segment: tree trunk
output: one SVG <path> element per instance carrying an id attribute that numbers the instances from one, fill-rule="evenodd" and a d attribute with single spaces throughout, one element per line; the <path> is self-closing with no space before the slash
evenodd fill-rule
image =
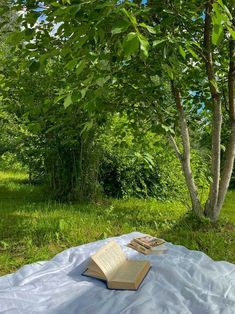
<path id="1" fill-rule="evenodd" d="M 233 170 L 234 161 L 235 155 L 235 42 L 231 37 L 229 44 L 230 59 L 230 63 L 228 77 L 228 82 L 229 104 L 229 113 L 230 117 L 231 131 L 228 144 L 226 149 L 225 156 L 225 161 L 221 179 L 217 205 L 214 212 L 214 221 L 218 218 L 221 209 L 223 205 L 224 201 L 229 185 L 229 184 Z"/>
<path id="2" fill-rule="evenodd" d="M 172 93 L 175 100 L 176 105 L 178 113 L 178 118 L 183 148 L 183 154 L 180 154 L 179 150 L 176 143 L 173 138 L 169 135 L 169 140 L 171 144 L 175 151 L 177 157 L 179 158 L 183 172 L 189 192 L 191 200 L 193 210 L 199 217 L 203 216 L 203 209 L 199 199 L 196 185 L 194 181 L 191 168 L 190 147 L 190 140 L 188 128 L 186 119 L 184 111 L 181 100 L 181 96 L 179 90 L 175 85 L 173 81 L 171 85 L 172 89 Z"/>
<path id="3" fill-rule="evenodd" d="M 221 135 L 222 117 L 221 100 L 221 96 L 218 89 L 215 76 L 214 69 L 212 54 L 212 21 L 211 17 L 212 7 L 214 0 L 209 0 L 206 4 L 205 29 L 204 27 L 204 45 L 205 63 L 207 75 L 209 83 L 213 107 L 212 132 L 212 157 L 211 166 L 212 182 L 210 188 L 209 196 L 205 208 L 205 215 L 214 220 L 214 210 L 217 205 L 219 191 L 220 177 L 220 171 L 221 149 Z"/>
<path id="4" fill-rule="evenodd" d="M 204 37 L 204 54 L 203 59 L 205 63 L 206 70 L 211 96 L 213 106 L 212 121 L 212 154 L 211 169 L 212 181 L 208 198 L 205 207 L 204 215 L 209 217 L 212 221 L 216 221 L 218 219 L 229 185 L 233 169 L 235 154 L 235 41 L 231 38 L 229 43 L 230 59 L 230 63 L 228 76 L 229 110 L 231 129 L 229 140 L 225 154 L 225 161 L 222 174 L 220 179 L 221 155 L 221 138 L 222 116 L 222 109 L 221 96 L 218 86 L 217 88 L 216 76 L 214 70 L 212 40 L 212 21 L 211 17 L 214 0 L 208 0 L 206 3 Z M 187 186 L 190 193 L 193 209 L 197 215 L 202 216 L 203 214 L 202 207 L 199 200 L 195 183 L 192 174 L 190 162 L 190 144 L 187 124 L 181 100 L 180 90 L 172 83 L 172 93 L 175 99 L 178 113 L 178 117 L 183 147 L 183 154 L 181 154 L 175 141 L 171 134 L 168 134 L 168 139 L 175 152 L 176 156 L 180 159 Z"/>

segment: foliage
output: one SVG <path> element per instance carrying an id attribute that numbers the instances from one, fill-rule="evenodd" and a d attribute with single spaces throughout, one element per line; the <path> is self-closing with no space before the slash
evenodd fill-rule
<path id="1" fill-rule="evenodd" d="M 113 197 L 153 197 L 159 199 L 175 199 L 182 200 L 186 205 L 188 201 L 187 191 L 179 162 L 174 154 L 166 149 L 167 143 L 163 135 L 157 135 L 151 131 L 151 125 L 147 122 L 142 121 L 141 126 L 135 127 L 127 114 L 115 114 L 109 121 L 99 139 L 100 144 L 102 148 L 100 171 L 100 180 L 106 195 Z M 195 146 L 192 154 L 193 170 L 201 191 L 205 192 L 208 187 L 207 176 L 208 178 L 208 164 L 206 161 L 206 149 L 202 155 Z"/>
<path id="2" fill-rule="evenodd" d="M 173 168 L 180 174 L 180 167 L 175 157 L 170 155 L 165 151 L 164 142 L 161 136 L 157 136 L 148 129 L 148 124 L 142 124 L 142 128 L 138 130 L 133 131 L 132 121 L 129 120 L 127 114 L 120 115 L 114 115 L 107 125 L 99 140 L 102 146 L 103 156 L 101 159 L 100 172 L 100 180 L 106 195 L 113 197 L 154 197 L 158 199 L 169 198 L 179 198 L 178 194 L 180 190 L 185 192 L 185 188 L 182 176 L 174 177 L 174 173 L 169 170 Z M 164 163 L 160 162 L 164 159 Z"/>
<path id="3" fill-rule="evenodd" d="M 0 168 L 3 172 L 4 169 L 5 171 L 8 170 L 8 171 L 11 170 L 20 171 L 25 170 L 26 172 L 27 168 L 26 170 L 20 161 L 19 163 L 19 160 L 15 154 L 9 152 L 5 152 L 7 153 L 2 154 L 0 158 Z"/>
<path id="4" fill-rule="evenodd" d="M 49 185 L 55 198 L 62 200 L 87 199 L 95 197 L 97 189 L 96 183 L 97 175 L 98 149 L 95 150 L 95 144 L 93 138 L 94 134 L 87 132 L 86 124 L 87 114 L 83 109 L 72 106 L 67 110 L 59 100 L 55 102 L 55 98 L 58 98 L 57 87 L 63 85 L 67 74 L 62 71 L 63 67 L 62 61 L 56 64 L 49 63 L 44 70 L 33 75 L 30 70 L 18 67 L 18 59 L 9 61 L 8 71 L 13 71 L 6 81 L 8 88 L 4 93 L 12 95 L 10 99 L 6 97 L 3 102 L 3 106 L 7 108 L 8 114 L 16 116 L 18 126 L 18 130 L 19 143 L 14 147 L 19 160 L 29 168 L 29 177 L 31 182 L 40 181 L 46 181 Z M 96 120 L 94 119 L 93 123 L 95 130 Z M 98 134 L 99 130 L 98 127 L 96 133 Z"/>
<path id="5" fill-rule="evenodd" d="M 43 70 L 33 74 L 26 69 L 17 69 L 17 59 L 10 63 L 15 74 L 15 84 L 12 84 L 12 77 L 9 78 L 8 86 L 12 96 L 10 100 L 3 102 L 8 109 L 9 114 L 15 116 L 18 124 L 17 134 L 19 138 L 18 146 L 14 145 L 15 151 L 19 160 L 28 167 L 30 182 L 37 182 L 46 181 L 50 186 L 55 198 L 65 201 L 79 199 L 95 199 L 101 192 L 98 180 L 100 182 L 106 195 L 118 197 L 129 196 L 167 198 L 179 198 L 183 200 L 187 194 L 178 163 L 175 158 L 165 150 L 165 142 L 162 136 L 157 136 L 153 133 L 151 123 L 147 120 L 142 119 L 139 124 L 133 119 L 126 118 L 131 114 L 129 112 L 116 116 L 110 126 L 110 117 L 103 112 L 99 115 L 92 112 L 92 121 L 88 111 L 74 104 L 70 104 L 69 108 L 64 108 L 63 104 L 57 94 L 57 86 L 63 86 L 65 79 L 69 72 L 62 72 L 63 63 L 50 62 Z M 70 74 L 71 78 L 66 80 L 67 87 L 74 80 L 74 76 Z M 175 168 L 176 172 L 170 170 Z M 165 160 L 164 165 L 161 160 Z"/>
<path id="6" fill-rule="evenodd" d="M 228 195 L 221 219 L 215 226 L 206 220 L 201 222 L 186 211 L 184 206 L 178 202 L 133 199 L 125 200 L 115 200 L 86 204 L 62 204 L 48 200 L 48 191 L 39 186 L 30 185 L 25 182 L 27 175 L 23 173 L 0 172 L 0 195 L 1 199 L 0 208 L 0 275 L 15 271 L 23 265 L 40 260 L 48 259 L 64 249 L 93 241 L 134 231 L 139 231 L 162 237 L 175 244 L 184 245 L 190 249 L 201 250 L 216 260 L 226 260 L 230 262 L 235 262 L 235 223 L 234 206 L 235 194 L 232 190 Z"/>
<path id="7" fill-rule="evenodd" d="M 8 49 L 4 61 L 5 67 L 3 72 L 9 75 L 4 75 L 3 102 L 8 111 L 16 114 L 23 126 L 35 140 L 30 149 L 29 160 L 36 160 L 34 152 L 38 152 L 39 160 L 54 192 L 60 199 L 74 199 L 76 195 L 91 197 L 99 190 L 97 183 L 100 154 L 100 147 L 96 145 L 111 113 L 127 114 L 132 124 L 134 137 L 137 138 L 138 130 L 147 125 L 150 131 L 163 139 L 163 135 L 174 137 L 180 151 L 184 150 L 180 139 L 181 131 L 178 116 L 172 93 L 172 85 L 181 91 L 182 104 L 193 144 L 193 166 L 196 180 L 201 187 L 214 178 L 206 170 L 207 166 L 200 161 L 210 152 L 201 144 L 205 133 L 212 135 L 211 128 L 213 112 L 213 98 L 210 91 L 219 85 L 222 100 L 226 104 L 226 95 L 228 91 L 225 74 L 228 67 L 228 50 L 227 41 L 234 39 L 234 27 L 232 23 L 232 1 L 228 1 L 227 6 L 220 0 L 215 2 L 212 8 L 212 40 L 216 77 L 217 81 L 208 79 L 205 69 L 205 53 L 203 30 L 205 19 L 205 4 L 197 0 L 185 4 L 181 1 L 148 1 L 144 3 L 140 1 L 84 1 L 72 0 L 70 1 L 17 1 L 12 4 L 11 12 L 17 11 L 16 30 L 9 35 L 6 42 Z M 121 195 L 157 195 L 156 189 L 166 195 L 165 187 L 170 190 L 171 185 L 169 181 L 164 183 L 159 176 L 161 170 L 157 161 L 155 169 L 151 170 L 151 162 L 159 157 L 158 150 L 147 155 L 142 141 L 143 148 L 133 154 L 134 158 L 126 158 L 128 152 L 114 156 L 114 150 L 103 159 L 102 168 L 107 175 L 108 167 L 117 172 L 119 191 L 114 193 Z M 31 169 L 42 169 L 36 164 Z M 81 168 L 85 161 L 90 163 Z M 160 145 L 167 145 L 164 139 Z M 131 171 L 135 164 L 136 172 Z M 227 118 L 224 127 L 228 126 Z"/>

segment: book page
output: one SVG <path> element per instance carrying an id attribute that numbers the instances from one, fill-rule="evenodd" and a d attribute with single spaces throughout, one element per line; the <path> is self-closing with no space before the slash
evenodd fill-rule
<path id="1" fill-rule="evenodd" d="M 109 282 L 108 282 L 111 286 L 122 289 L 123 288 L 127 287 L 126 283 L 127 284 L 129 285 L 134 284 L 134 286 L 144 278 L 150 267 L 150 265 L 149 261 L 137 260 L 127 260 L 117 271 L 117 272 L 112 275 Z"/>
<path id="2" fill-rule="evenodd" d="M 121 248 L 118 243 L 114 242 L 116 241 L 112 241 L 108 243 L 94 254 L 91 258 L 98 266 L 105 275 L 108 280 L 112 275 L 127 259 Z"/>
<path id="3" fill-rule="evenodd" d="M 99 270 L 98 272 L 96 271 L 91 269 L 87 269 L 83 274 L 87 276 L 93 277 L 98 279 L 105 280 L 106 280 L 106 279 L 105 275 L 101 272 Z"/>
<path id="4" fill-rule="evenodd" d="M 88 269 L 92 271 L 98 272 L 102 274 L 103 274 L 103 273 L 98 265 L 91 259 L 88 266 Z"/>

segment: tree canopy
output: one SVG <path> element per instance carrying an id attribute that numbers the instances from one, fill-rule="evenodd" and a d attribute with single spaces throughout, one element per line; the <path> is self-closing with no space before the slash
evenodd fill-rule
<path id="1" fill-rule="evenodd" d="M 232 176 L 235 151 L 235 42 L 234 1 L 210 0 L 204 2 L 196 0 L 185 3 L 179 0 L 147 1 L 94 1 L 63 0 L 59 1 L 16 1 L 0 7 L 4 12 L 2 26 L 3 30 L 10 13 L 12 24 L 4 37 L 1 76 L 2 105 L 10 115 L 21 122 L 24 135 L 31 144 L 31 156 L 35 159 L 40 147 L 42 156 L 40 167 L 47 169 L 54 190 L 60 194 L 75 193 L 80 185 L 79 193 L 89 195 L 90 178 L 97 183 L 99 175 L 97 171 L 99 139 L 112 115 L 117 114 L 128 116 L 129 125 L 138 139 L 147 132 L 165 137 L 179 161 L 190 196 L 192 208 L 198 216 L 206 215 L 212 220 L 217 220 Z M 198 171 L 192 163 L 192 154 L 200 150 L 199 168 L 203 162 L 211 165 L 210 170 L 204 171 L 210 186 L 208 199 L 204 207 L 198 195 Z M 66 179 L 68 189 L 64 191 L 61 184 Z M 98 188 L 96 183 L 92 189 L 91 195 Z M 90 159 L 92 166 L 87 168 Z M 80 182 L 86 182 L 87 188 Z"/>

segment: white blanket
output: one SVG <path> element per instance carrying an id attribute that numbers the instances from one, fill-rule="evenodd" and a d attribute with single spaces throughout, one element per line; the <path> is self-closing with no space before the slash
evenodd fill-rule
<path id="1" fill-rule="evenodd" d="M 137 291 L 118 291 L 107 289 L 104 282 L 81 275 L 85 268 L 88 257 L 110 239 L 104 240 L 68 249 L 57 255 L 51 261 L 40 262 L 25 266 L 15 273 L 0 277 L 0 313 L 20 313 L 24 314 L 37 313 L 50 314 L 54 313 L 67 314 L 73 313 L 80 314 L 105 314 L 128 313 L 132 314 L 165 313 L 175 313 L 184 314 L 188 313 L 203 314 L 235 314 L 235 265 L 225 262 L 216 262 L 201 252 L 188 250 L 184 247 L 167 243 L 168 249 L 167 253 L 160 255 L 145 256 L 125 246 L 131 239 L 142 234 L 137 232 L 113 238 L 122 245 L 123 249 L 130 258 L 147 259 L 151 260 L 152 268 Z"/>

